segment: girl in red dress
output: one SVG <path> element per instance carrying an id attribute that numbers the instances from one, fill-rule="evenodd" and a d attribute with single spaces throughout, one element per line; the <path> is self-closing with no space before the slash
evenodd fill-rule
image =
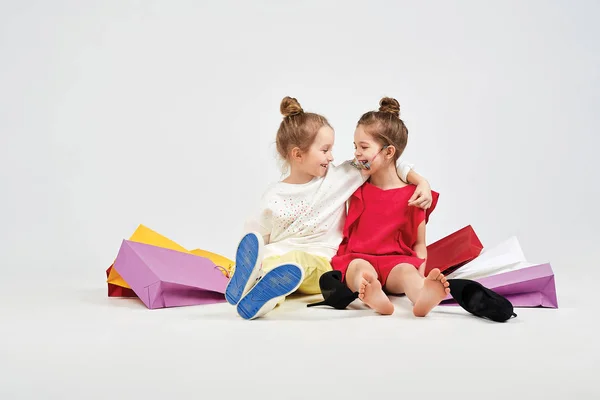
<path id="1" fill-rule="evenodd" d="M 406 294 L 413 304 L 413 315 L 421 317 L 427 315 L 449 292 L 449 284 L 437 268 L 424 277 L 425 263 L 427 256 L 425 226 L 430 214 L 435 209 L 439 195 L 432 191 L 433 204 L 426 210 L 409 204 L 409 200 L 414 193 L 415 186 L 404 183 L 398 176 L 395 164 L 406 147 L 409 132 L 400 117 L 399 103 L 393 98 L 382 98 L 379 110 L 365 113 L 358 122 L 354 137 L 356 163 L 368 169 L 370 177 L 368 181 L 355 191 L 350 200 L 347 218 L 344 226 L 342 243 L 332 261 L 333 268 L 342 272 L 344 281 L 352 291 L 359 292 L 359 298 L 367 305 L 382 314 L 392 314 L 395 308 L 384 291 L 394 294 Z"/>

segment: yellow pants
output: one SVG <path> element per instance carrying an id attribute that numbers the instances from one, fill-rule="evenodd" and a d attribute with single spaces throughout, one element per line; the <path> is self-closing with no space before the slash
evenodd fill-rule
<path id="1" fill-rule="evenodd" d="M 264 272 L 268 272 L 283 263 L 295 263 L 304 269 L 304 279 L 297 291 L 300 293 L 309 295 L 321 293 L 319 282 L 320 277 L 325 273 L 332 270 L 332 266 L 327 258 L 300 251 L 292 251 L 279 256 L 274 256 L 263 259 L 262 268 Z"/>

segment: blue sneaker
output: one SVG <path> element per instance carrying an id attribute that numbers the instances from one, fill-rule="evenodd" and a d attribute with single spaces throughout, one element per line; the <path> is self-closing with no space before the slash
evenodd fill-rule
<path id="1" fill-rule="evenodd" d="M 262 255 L 264 243 L 262 236 L 256 233 L 252 232 L 245 235 L 239 243 L 236 254 L 236 261 L 233 274 L 228 282 L 225 293 L 225 297 L 228 303 L 232 305 L 237 305 L 242 297 L 250 290 L 260 276 L 261 272 Z"/>
<path id="2" fill-rule="evenodd" d="M 291 263 L 287 263 L 278 266 L 264 275 L 256 284 L 241 300 L 237 306 L 238 314 L 245 319 L 253 319 L 264 315 L 273 309 L 281 299 L 297 290 L 304 279 L 304 270 L 296 264 Z"/>

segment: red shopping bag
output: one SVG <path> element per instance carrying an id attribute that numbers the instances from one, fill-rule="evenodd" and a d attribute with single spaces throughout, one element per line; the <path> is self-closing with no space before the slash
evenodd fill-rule
<path id="1" fill-rule="evenodd" d="M 134 298 L 138 296 L 135 293 L 131 288 L 127 288 L 110 283 L 108 283 L 108 297 L 119 297 Z M 113 267 L 112 264 L 106 271 L 107 278 L 108 278 Z"/>
<path id="2" fill-rule="evenodd" d="M 481 253 L 483 246 L 476 234 L 471 225 L 469 225 L 427 246 L 427 258 L 425 276 L 433 269 L 437 268 L 441 271 L 447 274 L 459 268 L 466 263 L 473 260 Z"/>

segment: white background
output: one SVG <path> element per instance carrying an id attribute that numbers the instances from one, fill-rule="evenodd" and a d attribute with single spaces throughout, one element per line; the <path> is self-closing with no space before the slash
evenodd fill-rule
<path id="1" fill-rule="evenodd" d="M 0 270 L 17 304 L 32 287 L 48 289 L 44 302 L 56 295 L 49 277 L 65 283 L 87 278 L 105 300 L 104 271 L 116 256 L 120 243 L 142 223 L 189 248 L 203 248 L 233 257 L 243 224 L 267 184 L 280 177 L 274 143 L 280 118 L 279 103 L 286 94 L 297 98 L 305 110 L 325 114 L 337 132 L 334 154 L 338 162 L 352 157 L 352 134 L 361 113 L 376 108 L 382 95 L 397 98 L 410 133 L 405 156 L 442 196 L 428 227 L 429 243 L 470 223 L 486 247 L 516 234 L 530 262 L 552 262 L 560 295 L 598 278 L 584 274 L 596 268 L 599 259 L 597 162 L 600 100 L 599 3 L 590 1 L 425 1 L 328 1 L 88 1 L 2 1 L 0 5 Z M 562 300 L 565 306 L 580 306 L 576 296 Z"/>
<path id="2" fill-rule="evenodd" d="M 597 233 L 599 196 L 596 181 L 597 126 L 600 121 L 598 28 L 593 21 L 600 7 L 594 2 L 382 2 L 269 2 L 119 1 L 97 2 L 3 2 L 1 15 L 0 111 L 2 194 L 0 202 L 2 266 L 11 270 L 68 269 L 72 272 L 101 271 L 117 252 L 119 244 L 142 223 L 188 247 L 201 247 L 233 257 L 242 224 L 268 183 L 279 178 L 274 139 L 280 119 L 279 102 L 286 94 L 297 98 L 305 109 L 326 115 L 336 130 L 336 161 L 352 157 L 352 133 L 360 114 L 377 107 L 383 95 L 397 97 L 411 136 L 405 156 L 442 196 L 429 228 L 429 242 L 471 223 L 487 247 L 516 234 L 531 262 L 550 262 L 561 275 L 580 269 L 598 257 Z"/>

